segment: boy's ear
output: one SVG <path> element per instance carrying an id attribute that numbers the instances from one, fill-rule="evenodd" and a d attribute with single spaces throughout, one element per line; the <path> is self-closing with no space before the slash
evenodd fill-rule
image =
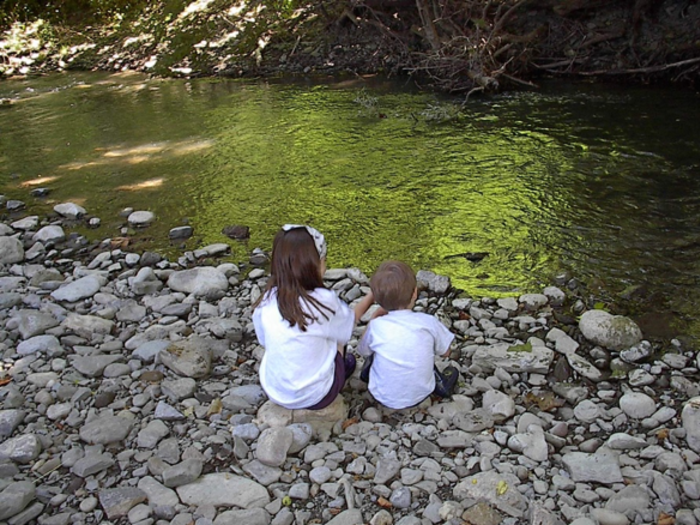
<path id="1" fill-rule="evenodd" d="M 415 287 L 412 296 L 412 300 L 414 303 L 417 299 L 418 292 L 417 291 L 417 287 Z"/>

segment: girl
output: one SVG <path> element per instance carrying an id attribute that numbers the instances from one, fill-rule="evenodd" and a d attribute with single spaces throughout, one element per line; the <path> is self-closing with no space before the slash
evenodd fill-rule
<path id="1" fill-rule="evenodd" d="M 350 354 L 345 357 L 343 348 L 352 336 L 353 328 L 374 301 L 371 292 L 360 301 L 353 312 L 334 292 L 325 288 L 323 278 L 326 268 L 326 244 L 323 235 L 312 227 L 300 225 L 285 225 L 276 235 L 273 243 L 271 273 L 265 293 L 254 306 L 253 323 L 258 340 L 265 349 L 259 372 L 262 387 L 273 402 L 288 409 L 322 409 L 333 402 L 355 368 L 355 357 Z"/>

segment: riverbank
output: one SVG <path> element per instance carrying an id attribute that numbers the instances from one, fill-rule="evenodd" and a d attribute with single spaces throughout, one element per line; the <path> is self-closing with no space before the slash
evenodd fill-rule
<path id="1" fill-rule="evenodd" d="M 460 370 L 460 383 L 453 400 L 426 402 L 414 410 L 388 411 L 376 405 L 357 376 L 343 390 L 344 401 L 319 415 L 281 410 L 266 402 L 255 373 L 263 350 L 256 342 L 251 327 L 251 305 L 262 291 L 266 277 L 264 251 L 257 249 L 241 264 L 216 263 L 226 244 L 203 247 L 171 262 L 154 253 L 133 253 L 117 238 L 95 243 L 66 232 L 86 211 L 71 203 L 62 203 L 51 217 L 28 216 L 3 223 L 0 237 L 2 352 L 0 379 L 0 519 L 16 525 L 37 521 L 42 525 L 90 523 L 174 524 L 196 523 L 233 524 L 420 524 L 469 522 L 475 525 L 533 523 L 669 523 L 696 524 L 700 518 L 700 464 L 699 355 L 678 338 L 663 346 L 649 343 L 633 321 L 592 309 L 583 298 L 571 296 L 566 281 L 535 294 L 500 299 L 457 297 L 447 278 L 423 271 L 418 308 L 439 317 L 456 335 L 456 358 L 449 363 Z M 350 304 L 367 292 L 367 277 L 355 269 L 332 269 L 325 282 Z M 138 210 L 124 216 L 124 227 L 146 227 L 153 216 Z M 351 351 L 364 328 L 358 327 Z M 22 208 L 15 200 L 4 205 Z"/>
<path id="2" fill-rule="evenodd" d="M 144 6 L 109 10 L 96 21 L 92 12 L 36 11 L 12 23 L 13 13 L 3 13 L 9 25 L 0 42 L 0 76 L 34 75 L 69 69 L 116 71 L 138 71 L 159 76 L 212 76 L 247 77 L 320 73 L 364 75 L 380 73 L 393 76 L 408 76 L 421 86 L 460 94 L 536 87 L 537 79 L 543 76 L 570 77 L 632 83 L 667 82 L 696 87 L 699 74 L 700 8 L 693 2 L 669 0 L 653 4 L 642 1 L 632 3 L 541 0 L 495 4 L 477 1 L 467 9 L 449 0 L 426 0 L 387 7 L 374 2 L 326 5 L 313 2 L 263 6 L 253 3 L 234 4 L 226 1 L 200 0 L 193 2 L 148 2 Z M 445 17 L 428 17 L 428 13 L 445 13 Z"/>

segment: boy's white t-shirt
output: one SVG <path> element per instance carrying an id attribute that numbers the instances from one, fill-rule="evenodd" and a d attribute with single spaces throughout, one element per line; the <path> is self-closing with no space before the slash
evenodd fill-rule
<path id="1" fill-rule="evenodd" d="M 355 323 L 354 312 L 333 291 L 319 287 L 309 294 L 333 311 L 322 310 L 330 319 L 325 318 L 316 308 L 310 307 L 301 301 L 303 309 L 318 319 L 308 324 L 305 333 L 297 325 L 293 327 L 282 317 L 278 307 L 276 289 L 270 291 L 253 313 L 253 321 L 257 339 L 265 349 L 259 372 L 261 385 L 268 396 L 274 403 L 289 409 L 307 408 L 320 402 L 330 391 L 334 379 L 335 359 L 339 344 L 344 345 L 350 340 Z"/>
<path id="2" fill-rule="evenodd" d="M 434 368 L 434 355 L 444 355 L 448 350 L 455 336 L 433 316 L 405 309 L 392 311 L 371 321 L 357 349 L 360 354 L 366 356 L 374 354 L 374 359 L 370 369 L 369 390 L 378 402 L 392 409 L 401 409 L 416 405 L 432 393 L 435 387 Z"/>

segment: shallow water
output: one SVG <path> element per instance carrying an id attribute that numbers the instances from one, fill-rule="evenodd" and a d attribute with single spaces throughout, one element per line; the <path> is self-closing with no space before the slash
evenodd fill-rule
<path id="1" fill-rule="evenodd" d="M 93 239 L 118 236 L 124 220 L 117 215 L 123 207 L 155 211 L 159 221 L 138 235 L 138 249 L 155 249 L 176 257 L 182 250 L 168 242 L 168 229 L 188 222 L 196 231 L 187 249 L 217 242 L 230 242 L 233 262 L 245 261 L 253 246 L 269 249 L 276 229 L 285 222 L 311 223 L 327 235 L 330 266 L 356 266 L 370 274 L 384 258 L 401 258 L 415 267 L 451 276 L 454 285 L 474 296 L 500 296 L 540 290 L 565 270 L 587 283 L 594 280 L 614 294 L 636 284 L 660 293 L 685 320 L 684 330 L 700 335 L 695 313 L 700 285 L 700 143 L 696 126 L 700 119 L 700 96 L 690 91 L 556 83 L 538 91 L 471 100 L 461 108 L 452 101 L 379 79 L 328 80 L 305 83 L 216 80 L 151 80 L 139 75 L 65 74 L 36 79 L 0 82 L 0 96 L 16 100 L 10 108 L 0 110 L 0 190 L 8 197 L 26 201 L 29 213 L 45 213 L 57 202 L 76 201 L 103 221 L 99 230 L 83 232 Z M 220 230 L 231 223 L 250 226 L 252 238 L 246 243 L 228 240 Z M 28 193 L 35 187 L 50 187 L 49 199 L 35 199 Z M 488 253 L 481 261 L 471 261 L 462 254 Z"/>

